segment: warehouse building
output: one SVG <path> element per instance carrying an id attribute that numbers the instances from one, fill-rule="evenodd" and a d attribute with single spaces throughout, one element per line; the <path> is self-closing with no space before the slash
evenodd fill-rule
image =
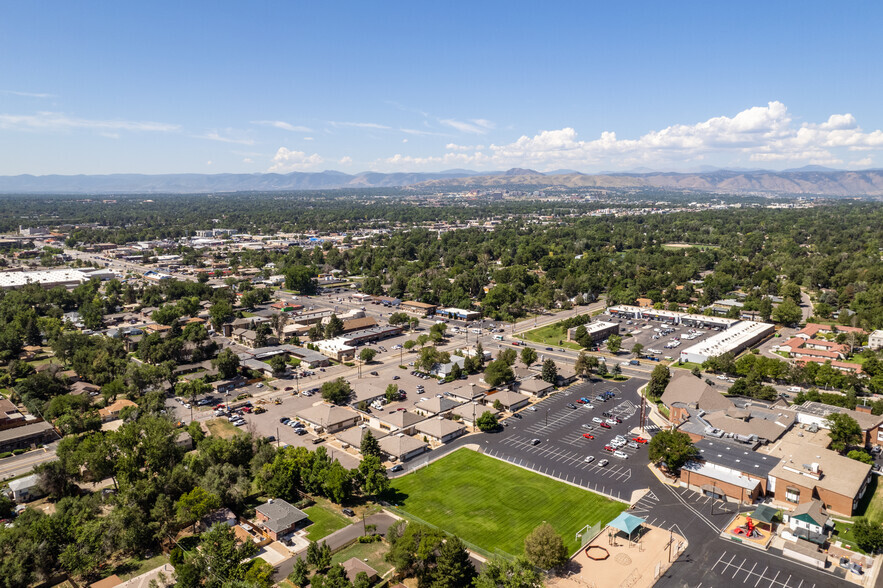
<path id="1" fill-rule="evenodd" d="M 735 355 L 770 336 L 774 331 L 774 326 L 770 324 L 750 321 L 738 321 L 731 327 L 701 342 L 684 349 L 680 354 L 680 362 L 692 362 L 701 364 L 711 357 L 715 357 L 729 352 Z"/>

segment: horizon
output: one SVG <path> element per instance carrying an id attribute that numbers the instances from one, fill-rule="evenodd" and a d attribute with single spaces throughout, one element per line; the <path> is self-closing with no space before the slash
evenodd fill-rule
<path id="1" fill-rule="evenodd" d="M 93 11 L 55 0 L 38 5 L 25 3 L 9 6 L 0 30 L 5 55 L 0 97 L 0 175 L 239 174 L 338 171 L 345 173 L 437 173 L 455 167 L 483 173 L 519 167 L 545 172 L 563 168 L 587 174 L 624 173 L 646 167 L 666 173 L 693 173 L 701 167 L 783 170 L 815 165 L 848 170 L 878 169 L 883 142 L 883 116 L 876 97 L 883 91 L 875 57 L 883 46 L 873 27 L 883 16 L 881 5 L 839 7 L 807 2 L 797 14 L 787 6 L 753 2 L 735 14 L 724 6 L 693 4 L 671 7 L 645 2 L 637 6 L 590 6 L 569 2 L 538 8 L 495 3 L 372 7 L 353 2 L 335 7 L 268 2 L 252 6 L 161 3 L 149 6 L 117 5 Z M 667 32 L 685 28 L 692 33 L 674 38 Z"/>

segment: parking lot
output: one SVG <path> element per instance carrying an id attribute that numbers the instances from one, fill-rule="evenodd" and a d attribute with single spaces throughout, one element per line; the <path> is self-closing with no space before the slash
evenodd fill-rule
<path id="1" fill-rule="evenodd" d="M 612 316 L 608 314 L 598 315 L 597 320 L 618 323 L 620 327 L 620 336 L 631 335 L 623 340 L 623 346 L 624 350 L 631 350 L 635 344 L 640 343 L 643 347 L 642 355 L 662 360 L 666 358 L 677 359 L 681 350 L 708 339 L 719 332 L 711 328 L 693 327 L 685 325 L 671 325 L 659 320 L 638 320 Z"/>
<path id="2" fill-rule="evenodd" d="M 489 455 L 579 486 L 620 499 L 629 500 L 633 491 L 648 486 L 651 475 L 647 468 L 646 444 L 617 447 L 620 457 L 605 448 L 619 434 L 627 440 L 637 436 L 640 414 L 639 398 L 636 391 L 646 380 L 633 378 L 625 382 L 616 383 L 599 381 L 578 384 L 519 412 L 517 417 L 509 417 L 502 432 L 484 438 L 484 451 Z M 605 402 L 596 400 L 597 395 L 609 390 L 614 396 Z M 609 419 L 614 419 L 607 429 L 593 419 L 605 422 Z M 589 403 L 577 403 L 582 398 L 588 399 Z M 617 417 L 622 423 L 614 422 Z"/>

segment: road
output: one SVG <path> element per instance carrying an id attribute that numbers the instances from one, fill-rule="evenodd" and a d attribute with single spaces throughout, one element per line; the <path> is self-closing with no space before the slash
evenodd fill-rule
<path id="1" fill-rule="evenodd" d="M 810 296 L 801 288 L 801 300 L 800 307 L 802 315 L 802 322 L 806 323 L 813 314 L 813 308 Z"/>
<path id="2" fill-rule="evenodd" d="M 0 460 L 0 480 L 4 480 L 29 473 L 35 467 L 39 465 L 56 459 L 56 444 L 54 443 L 38 449 L 16 456 L 14 456 Z"/>

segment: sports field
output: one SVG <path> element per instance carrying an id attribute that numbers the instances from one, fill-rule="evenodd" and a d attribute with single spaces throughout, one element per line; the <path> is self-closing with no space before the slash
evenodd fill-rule
<path id="1" fill-rule="evenodd" d="M 526 535 L 544 521 L 550 523 L 564 539 L 570 554 L 580 546 L 574 535 L 587 524 L 607 523 L 625 509 L 627 505 L 483 455 L 468 449 L 460 449 L 422 469 L 392 481 L 392 487 L 398 495 L 394 499 L 406 513 L 416 516 L 488 551 L 500 550 L 511 555 L 523 553 L 523 542 Z"/>

